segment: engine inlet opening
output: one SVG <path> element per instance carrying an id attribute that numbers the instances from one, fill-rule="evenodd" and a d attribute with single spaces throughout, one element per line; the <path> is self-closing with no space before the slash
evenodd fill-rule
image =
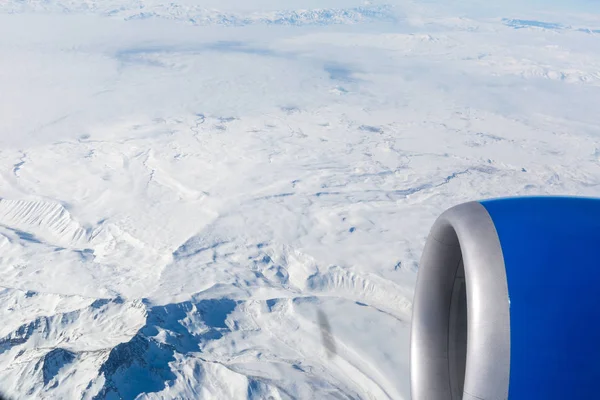
<path id="1" fill-rule="evenodd" d="M 461 400 L 463 397 L 463 391 L 465 379 L 466 360 L 467 352 L 467 330 L 468 326 L 467 313 L 467 301 L 465 275 L 462 256 L 454 280 L 450 304 L 449 322 L 448 329 L 448 356 L 450 384 L 452 400 Z"/>

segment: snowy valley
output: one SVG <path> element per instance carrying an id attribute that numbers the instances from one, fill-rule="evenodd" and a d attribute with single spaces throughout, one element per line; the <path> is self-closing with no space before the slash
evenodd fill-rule
<path id="1" fill-rule="evenodd" d="M 0 3 L 0 211 L 0 391 L 12 399 L 409 399 L 408 350 L 412 295 L 420 255 L 431 224 L 444 209 L 465 201 L 502 196 L 548 194 L 600 196 L 600 11 L 575 8 L 570 12 L 506 4 L 505 9 L 464 1 L 456 10 L 430 2 L 311 0 L 257 0 L 244 5 L 224 1 L 10 0 Z"/>

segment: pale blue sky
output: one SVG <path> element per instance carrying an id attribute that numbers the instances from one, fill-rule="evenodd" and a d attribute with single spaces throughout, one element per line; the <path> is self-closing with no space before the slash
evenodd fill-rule
<path id="1" fill-rule="evenodd" d="M 560 13 L 563 14 L 582 14 L 580 13 L 600 15 L 600 0 L 508 0 L 500 2 L 486 2 L 479 0 L 461 0 L 442 3 L 438 1 L 427 0 L 424 2 L 436 6 L 434 7 L 446 10 L 450 13 L 461 13 L 468 16 L 474 17 L 478 16 L 493 17 L 509 17 L 522 15 L 524 16 L 540 14 Z"/>

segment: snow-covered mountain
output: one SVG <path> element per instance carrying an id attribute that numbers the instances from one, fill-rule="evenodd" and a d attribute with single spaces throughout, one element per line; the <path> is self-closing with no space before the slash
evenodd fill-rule
<path id="1" fill-rule="evenodd" d="M 464 0 L 451 6 L 429 2 L 313 0 L 255 0 L 239 6 L 238 1 L 11 0 L 0 2 L 0 314 L 0 391 L 14 399 L 78 399 L 409 399 L 408 352 L 412 293 L 420 253 L 431 224 L 444 209 L 463 201 L 509 195 L 550 194 L 600 195 L 600 12 L 582 4 L 551 4 L 539 12 L 533 4 L 488 5 Z"/>
<path id="2" fill-rule="evenodd" d="M 128 20 L 156 18 L 178 21 L 198 25 L 210 25 L 243 26 L 255 24 L 282 25 L 290 25 L 295 26 L 312 25 L 349 24 L 371 21 L 394 20 L 395 16 L 389 4 L 372 4 L 368 2 L 364 4 L 354 1 L 357 5 L 348 7 L 348 2 L 337 1 L 344 7 L 331 7 L 323 8 L 323 3 L 312 2 L 314 7 L 306 9 L 282 9 L 281 4 L 260 2 L 251 3 L 241 7 L 239 5 L 223 3 L 215 1 L 185 2 L 133 1 L 112 0 L 107 1 L 93 0 L 82 1 L 72 0 L 49 0 L 43 1 L 27 0 L 5 3 L 0 6 L 4 12 L 15 14 L 20 13 L 29 13 L 94 14 Z M 313 8 L 319 4 L 320 8 Z"/>

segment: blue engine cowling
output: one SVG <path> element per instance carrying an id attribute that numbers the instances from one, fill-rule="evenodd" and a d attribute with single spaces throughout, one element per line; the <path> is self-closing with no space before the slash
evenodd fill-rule
<path id="1" fill-rule="evenodd" d="M 501 199 L 467 203 L 449 209 L 438 218 L 431 231 L 421 259 L 415 293 L 411 338 L 411 391 L 413 400 L 474 400 L 591 399 L 600 398 L 600 200 L 574 197 L 529 197 Z"/>

